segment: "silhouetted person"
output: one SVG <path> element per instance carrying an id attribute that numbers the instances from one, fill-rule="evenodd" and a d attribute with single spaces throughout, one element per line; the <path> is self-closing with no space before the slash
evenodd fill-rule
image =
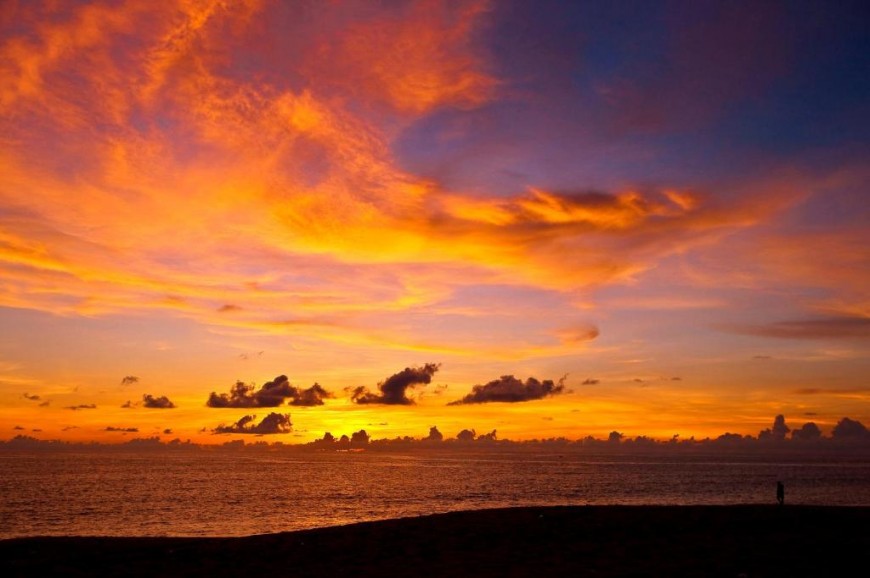
<path id="1" fill-rule="evenodd" d="M 776 495 L 779 506 L 784 504 L 784 485 L 781 481 L 777 481 L 777 491 Z"/>

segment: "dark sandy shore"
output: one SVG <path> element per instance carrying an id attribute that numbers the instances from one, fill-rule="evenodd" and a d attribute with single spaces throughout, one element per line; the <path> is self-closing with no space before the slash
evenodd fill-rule
<path id="1" fill-rule="evenodd" d="M 520 508 L 461 512 L 295 532 L 235 538 L 31 538 L 0 541 L 0 576 L 13 576 L 359 576 L 597 576 L 838 576 L 863 575 L 870 560 L 870 508 L 807 507 L 803 506 L 623 507 L 596 507 Z"/>

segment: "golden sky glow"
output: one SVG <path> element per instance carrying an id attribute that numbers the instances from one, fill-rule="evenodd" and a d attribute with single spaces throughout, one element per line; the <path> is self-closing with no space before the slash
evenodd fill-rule
<path id="1" fill-rule="evenodd" d="M 291 413 L 294 432 L 272 438 L 296 443 L 364 428 L 375 437 L 423 436 L 433 424 L 449 437 L 466 427 L 515 439 L 596 434 L 712 436 L 728 431 L 755 434 L 781 412 L 795 425 L 814 420 L 826 432 L 843 415 L 870 423 L 870 300 L 866 86 L 852 68 L 849 18 L 833 13 L 826 33 L 797 9 L 768 7 L 744 30 L 724 3 L 715 15 L 654 7 L 661 37 L 644 36 L 643 15 L 583 14 L 584 7 L 552 6 L 535 11 L 521 2 L 325 2 L 130 0 L 97 2 L 5 2 L 0 15 L 0 440 L 21 433 L 47 439 L 119 441 L 136 433 L 222 444 L 212 430 L 249 414 Z M 227 393 L 237 380 L 261 385 L 284 373 L 298 389 L 318 383 L 335 396 L 314 407 L 207 408 L 209 393 Z M 528 401 L 446 406 L 503 375 L 565 382 L 563 391 Z M 413 404 L 354 404 L 351 391 L 427 363 L 441 363 L 431 382 L 406 389 Z M 805 45 L 820 34 L 838 38 L 830 53 Z M 170 398 L 175 409 L 145 408 L 145 395 Z"/>

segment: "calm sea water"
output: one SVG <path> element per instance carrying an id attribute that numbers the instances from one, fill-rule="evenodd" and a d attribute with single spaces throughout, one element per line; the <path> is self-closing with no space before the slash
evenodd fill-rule
<path id="1" fill-rule="evenodd" d="M 40 535 L 192 536 L 234 536 L 283 531 L 459 510 L 511 506 L 609 504 L 734 504 L 774 503 L 776 480 L 785 481 L 787 503 L 801 504 L 870 506 L 870 461 L 848 463 L 790 458 L 779 461 L 735 458 L 689 458 L 593 457 L 581 455 L 424 452 L 411 455 L 375 453 L 341 454 L 293 454 L 244 452 L 110 453 L 40 453 L 2 452 L 0 460 L 0 538 Z"/>

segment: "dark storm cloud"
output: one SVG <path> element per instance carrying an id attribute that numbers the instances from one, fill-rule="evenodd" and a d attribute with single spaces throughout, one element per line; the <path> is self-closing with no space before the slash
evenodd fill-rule
<path id="1" fill-rule="evenodd" d="M 497 430 L 492 430 L 491 432 L 484 434 L 480 434 L 477 439 L 479 441 L 497 441 Z"/>
<path id="2" fill-rule="evenodd" d="M 786 339 L 803 339 L 870 338 L 870 318 L 860 317 L 830 317 L 787 321 L 761 325 L 731 325 L 722 327 L 726 332 L 762 337 Z"/>
<path id="3" fill-rule="evenodd" d="M 803 441 L 811 441 L 820 439 L 822 434 L 818 426 L 813 422 L 809 422 L 804 424 L 801 428 L 792 431 L 792 439 Z"/>
<path id="4" fill-rule="evenodd" d="M 461 399 L 449 403 L 448 405 L 454 405 L 496 402 L 522 402 L 541 399 L 545 397 L 559 394 L 564 392 L 564 377 L 557 382 L 550 380 L 540 381 L 530 376 L 524 383 L 512 375 L 506 375 L 483 385 L 476 385 L 472 388 L 472 392 Z"/>
<path id="5" fill-rule="evenodd" d="M 139 379 L 137 376 L 128 375 L 128 376 L 123 377 L 121 381 L 121 385 L 131 385 L 137 383 L 138 383 Z"/>
<path id="6" fill-rule="evenodd" d="M 367 445 L 370 441 L 370 437 L 368 433 L 364 430 L 359 430 L 359 431 L 352 433 L 350 440 L 351 445 L 356 447 L 363 446 Z"/>
<path id="7" fill-rule="evenodd" d="M 214 429 L 212 433 L 219 434 L 251 434 L 264 435 L 288 433 L 292 431 L 292 425 L 289 414 L 270 413 L 259 423 L 254 423 L 256 415 L 247 415 L 243 417 L 234 424 L 227 426 L 222 424 Z"/>
<path id="8" fill-rule="evenodd" d="M 289 405 L 300 406 L 316 406 L 324 404 L 324 399 L 334 396 L 317 383 L 306 389 L 298 388 L 290 384 L 286 375 L 280 375 L 273 380 L 265 383 L 259 390 L 255 390 L 255 385 L 239 381 L 233 386 L 228 394 L 211 393 L 207 402 L 207 406 L 215 408 L 234 408 L 275 407 L 280 406 L 285 400 L 289 400 Z"/>
<path id="9" fill-rule="evenodd" d="M 155 397 L 149 394 L 143 394 L 143 406 L 147 408 L 160 409 L 169 409 L 174 408 L 177 406 L 165 396 Z"/>
<path id="10" fill-rule="evenodd" d="M 75 411 L 79 410 L 88 409 L 96 409 L 96 405 L 94 404 L 78 404 L 80 405 L 69 406 L 65 406 L 64 409 L 67 409 Z"/>
<path id="11" fill-rule="evenodd" d="M 318 406 L 324 404 L 323 399 L 328 398 L 332 398 L 333 394 L 325 389 L 317 383 L 307 389 L 293 388 L 295 390 L 294 394 L 291 398 L 289 405 L 298 406 Z"/>
<path id="12" fill-rule="evenodd" d="M 444 437 L 442 433 L 438 430 L 437 426 L 431 426 L 427 437 L 423 438 L 423 441 L 434 442 L 439 442 L 443 441 Z"/>
<path id="13" fill-rule="evenodd" d="M 128 428 L 121 427 L 107 426 L 104 431 L 111 432 L 137 433 L 138 433 L 139 429 L 134 427 L 126 427 Z"/>
<path id="14" fill-rule="evenodd" d="M 37 395 L 32 395 L 28 393 L 24 393 L 23 396 L 25 399 L 33 401 L 37 401 L 41 399 L 41 396 Z"/>
<path id="15" fill-rule="evenodd" d="M 410 405 L 415 402 L 407 396 L 407 389 L 431 383 L 432 377 L 440 369 L 440 364 L 428 363 L 421 367 L 409 367 L 391 376 L 377 385 L 380 394 L 372 393 L 364 386 L 355 387 L 352 391 L 351 399 L 354 403 L 363 404 Z"/>
<path id="16" fill-rule="evenodd" d="M 758 436 L 759 440 L 768 440 L 770 439 L 778 441 L 782 441 L 791 430 L 786 423 L 785 418 L 782 414 L 775 416 L 773 427 L 760 431 Z"/>
<path id="17" fill-rule="evenodd" d="M 278 406 L 283 402 L 284 396 L 278 395 L 270 395 L 266 394 L 258 396 L 253 384 L 246 384 L 238 380 L 232 387 L 228 394 L 219 394 L 212 392 L 209 397 L 206 404 L 208 407 L 221 408 L 237 408 L 260 407 L 266 406 L 271 407 Z M 268 382 L 263 387 L 274 384 L 272 382 Z"/>
<path id="18" fill-rule="evenodd" d="M 870 431 L 859 421 L 844 417 L 836 424 L 832 430 L 832 437 L 839 440 L 848 439 L 870 439 Z"/>

